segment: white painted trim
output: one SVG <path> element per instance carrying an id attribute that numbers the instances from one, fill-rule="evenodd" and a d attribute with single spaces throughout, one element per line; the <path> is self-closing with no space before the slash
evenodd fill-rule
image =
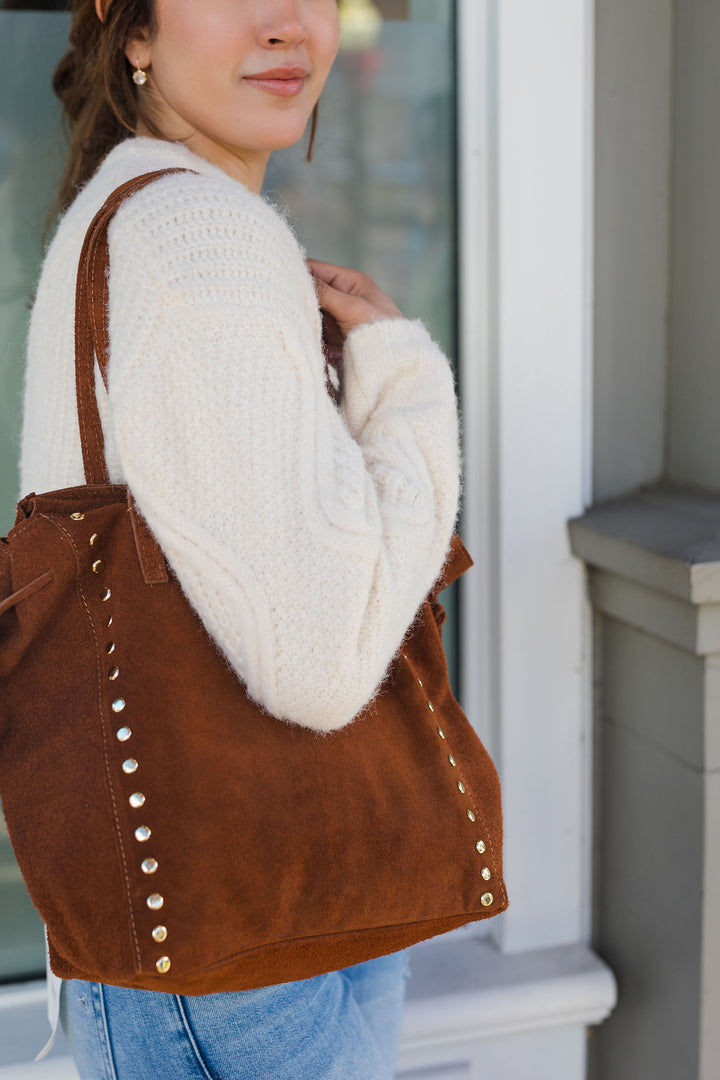
<path id="1" fill-rule="evenodd" d="M 583 510 L 591 497 L 592 453 L 594 54 L 594 0 L 458 0 L 459 128 L 460 337 L 465 440 L 464 537 L 477 565 L 462 581 L 463 702 L 498 764 L 502 778 L 506 829 L 506 865 L 511 902 L 509 911 L 490 924 L 493 936 L 510 952 L 586 940 L 590 932 L 592 655 L 591 624 L 584 565 L 571 554 L 565 521 Z"/>
<path id="2" fill-rule="evenodd" d="M 593 503 L 594 443 L 595 276 L 595 199 L 596 93 L 596 25 L 595 14 L 596 0 L 585 0 L 585 42 L 584 59 L 585 79 L 584 212 L 584 329 L 582 407 L 582 504 L 585 509 Z M 587 568 L 583 571 L 582 664 L 585 673 L 582 730 L 584 743 L 582 784 L 584 793 L 584 856 L 582 868 L 580 925 L 582 940 L 590 942 L 593 930 L 594 814 L 594 799 L 593 734 L 594 726 L 593 611 L 587 588 Z"/>
<path id="3" fill-rule="evenodd" d="M 497 463 L 493 458 L 497 445 L 494 402 L 496 398 L 492 319 L 496 307 L 495 282 L 494 192 L 492 106 L 495 59 L 491 45 L 490 19 L 493 5 L 475 0 L 457 0 L 458 113 L 458 334 L 463 423 L 464 478 L 462 534 L 476 565 L 460 582 L 461 595 L 459 644 L 461 652 L 461 696 L 465 710 L 491 752 L 495 749 L 491 727 L 498 710 L 493 702 L 495 661 L 493 628 L 496 623 L 495 580 L 496 543 Z"/>
<path id="4" fill-rule="evenodd" d="M 50 1061 L 9 1066 L 4 1068 L 0 1068 L 0 1080 L 78 1080 L 78 1075 L 71 1057 L 65 1056 L 61 1058 L 55 1058 Z"/>
<path id="5" fill-rule="evenodd" d="M 11 984 L 0 987 L 0 1012 L 14 1008 L 23 1007 L 31 1007 L 39 1004 L 45 1007 L 47 999 L 47 988 L 45 979 L 21 983 Z"/>
<path id="6" fill-rule="evenodd" d="M 407 1053 L 431 1047 L 460 1045 L 470 1041 L 530 1032 L 544 1028 L 594 1025 L 605 1019 L 616 1003 L 617 992 L 615 980 L 609 969 L 586 946 L 578 945 L 535 951 L 512 957 L 501 955 L 488 941 L 475 941 L 463 944 L 455 943 L 432 956 L 429 949 L 421 955 L 415 953 L 411 962 L 413 972 L 403 1021 L 402 1052 Z"/>

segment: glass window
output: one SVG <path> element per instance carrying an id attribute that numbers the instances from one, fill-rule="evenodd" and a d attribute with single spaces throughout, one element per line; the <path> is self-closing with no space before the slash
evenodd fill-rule
<path id="1" fill-rule="evenodd" d="M 0 534 L 5 534 L 14 520 L 14 505 L 18 497 L 17 464 L 21 411 L 24 345 L 29 301 L 37 276 L 47 215 L 62 167 L 65 149 L 59 109 L 50 89 L 51 73 L 66 44 L 70 17 L 57 11 L 9 10 L 5 3 L 0 11 Z M 45 963 L 42 925 L 29 900 L 12 853 L 5 826 L 0 817 L 0 981 L 43 972 Z M 17 4 L 14 8 L 40 8 L 44 5 Z M 44 8 L 61 7 L 65 4 L 45 4 Z"/>
<path id="2" fill-rule="evenodd" d="M 339 0 L 343 21 L 343 45 L 321 103 L 313 164 L 305 163 L 306 143 L 272 157 L 265 192 L 287 212 L 310 256 L 362 269 L 376 278 L 408 317 L 421 317 L 450 356 L 455 355 L 455 199 L 454 0 Z M 44 3 L 0 3 L 0 535 L 10 528 L 18 495 L 17 471 L 24 347 L 28 306 L 39 268 L 47 214 L 63 164 L 64 144 L 59 109 L 50 89 L 51 72 L 66 46 L 69 23 L 64 0 Z M 0 824 L 0 981 L 41 973 L 44 965 L 41 927 L 23 887 L 4 829 Z M 454 656 L 455 622 L 452 589 L 443 595 L 449 614 L 445 632 L 450 659 Z"/>

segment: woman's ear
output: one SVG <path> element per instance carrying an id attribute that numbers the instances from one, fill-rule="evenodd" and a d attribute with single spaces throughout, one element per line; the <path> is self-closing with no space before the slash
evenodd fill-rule
<path id="1" fill-rule="evenodd" d="M 150 67 L 151 63 L 151 54 L 147 31 L 139 31 L 136 36 L 129 38 L 126 42 L 124 48 L 124 52 L 127 59 L 133 67 L 143 69 Z"/>
<path id="2" fill-rule="evenodd" d="M 151 63 L 148 49 L 144 42 L 138 39 L 132 39 L 127 42 L 124 50 L 126 58 L 132 66 L 137 69 L 145 69 L 149 68 Z"/>
<path id="3" fill-rule="evenodd" d="M 105 9 L 107 5 L 107 0 L 95 0 L 95 7 L 96 13 L 100 21 L 104 23 L 105 13 Z"/>

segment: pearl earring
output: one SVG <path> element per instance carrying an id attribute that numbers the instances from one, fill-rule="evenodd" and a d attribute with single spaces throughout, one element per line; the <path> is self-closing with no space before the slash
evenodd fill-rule
<path id="1" fill-rule="evenodd" d="M 134 72 L 132 76 L 133 81 L 136 85 L 140 86 L 144 85 L 147 81 L 147 75 L 145 71 L 141 68 L 137 68 Z"/>

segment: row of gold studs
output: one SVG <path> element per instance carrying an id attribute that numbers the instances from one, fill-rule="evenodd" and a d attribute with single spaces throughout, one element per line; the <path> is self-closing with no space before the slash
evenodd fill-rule
<path id="1" fill-rule="evenodd" d="M 147 907 L 153 911 L 160 910 L 164 904 L 164 897 L 159 893 L 152 893 L 146 899 Z M 142 872 L 148 876 L 157 872 L 159 865 L 155 858 L 145 858 L 140 865 Z M 129 796 L 129 804 L 132 809 L 140 809 L 145 805 L 146 797 L 142 792 L 136 791 Z M 150 934 L 156 943 L 163 943 L 169 934 L 165 925 L 156 925 Z M 136 758 L 127 758 L 121 765 L 123 773 L 128 776 L 133 775 L 140 766 Z M 136 840 L 142 844 L 151 838 L 151 830 L 148 826 L 142 825 L 135 829 L 134 834 Z M 116 738 L 121 743 L 128 742 L 132 737 L 131 727 L 123 725 L 116 732 Z M 170 957 L 162 956 L 156 962 L 156 969 L 161 975 L 169 971 L 171 964 Z M 119 714 L 125 710 L 126 703 L 123 697 L 116 697 L 111 703 L 112 713 Z M 121 673 L 119 667 L 113 664 L 108 671 L 109 682 L 115 682 Z M 101 559 L 95 559 L 92 564 L 93 574 L 102 574 L 105 568 Z M 102 602 L 108 602 L 112 596 L 112 590 L 108 586 L 99 593 Z M 105 646 L 106 655 L 113 656 L 116 650 L 116 643 L 110 639 Z M 97 546 L 99 538 L 97 533 L 93 533 L 90 538 L 91 549 Z M 84 520 L 84 513 L 76 512 L 70 515 L 72 520 L 79 521 Z M 106 628 L 113 626 L 113 615 L 109 614 L 106 621 Z"/>
<path id="2" fill-rule="evenodd" d="M 448 750 L 448 761 L 451 767 L 457 768 L 457 761 L 449 747 L 445 733 L 441 726 L 437 725 L 436 729 L 439 737 L 446 742 Z M 481 897 L 482 906 L 489 907 L 493 902 L 493 894 L 487 891 Z M 477 815 L 475 809 L 471 807 L 466 809 L 466 815 L 472 823 L 476 822 Z M 481 875 L 484 881 L 489 881 L 491 877 L 491 872 L 488 866 L 482 866 Z M 465 795 L 468 791 L 462 779 L 458 779 L 456 786 L 461 795 Z M 481 839 L 476 842 L 475 846 L 478 853 L 483 854 L 486 849 L 485 842 Z M 430 699 L 426 697 L 427 705 L 430 712 L 435 714 L 435 709 Z M 425 688 L 421 679 L 416 676 L 416 681 L 419 687 L 425 692 Z M 403 652 L 404 659 L 409 663 L 408 655 Z"/>

